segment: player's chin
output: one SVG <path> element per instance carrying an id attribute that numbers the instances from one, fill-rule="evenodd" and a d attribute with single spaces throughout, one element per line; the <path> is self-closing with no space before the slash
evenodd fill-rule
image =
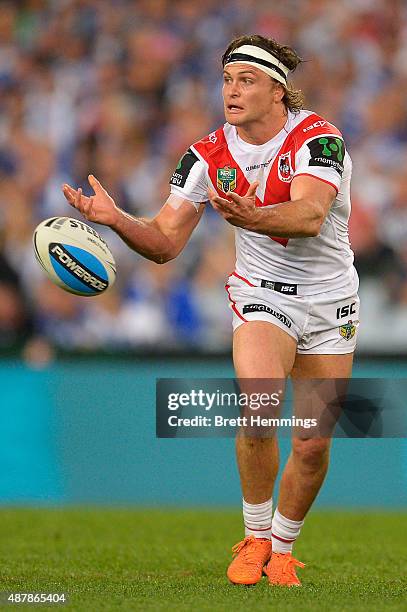
<path id="1" fill-rule="evenodd" d="M 245 123 L 246 119 L 246 114 L 243 112 L 238 112 L 238 113 L 226 111 L 225 114 L 226 121 L 230 124 L 235 126 L 239 126 Z"/>

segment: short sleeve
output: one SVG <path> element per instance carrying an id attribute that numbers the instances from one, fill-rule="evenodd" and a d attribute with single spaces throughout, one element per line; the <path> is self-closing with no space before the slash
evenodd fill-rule
<path id="1" fill-rule="evenodd" d="M 199 204 L 208 200 L 207 190 L 208 186 L 207 177 L 207 169 L 205 164 L 194 152 L 190 147 L 180 160 L 170 179 L 171 193 L 191 201 L 195 204 Z"/>
<path id="2" fill-rule="evenodd" d="M 343 139 L 335 135 L 322 135 L 314 138 L 305 142 L 296 153 L 296 169 L 294 173 L 294 177 L 300 175 L 310 175 L 320 179 L 332 185 L 338 192 L 344 169 L 344 163 L 346 151 Z"/>

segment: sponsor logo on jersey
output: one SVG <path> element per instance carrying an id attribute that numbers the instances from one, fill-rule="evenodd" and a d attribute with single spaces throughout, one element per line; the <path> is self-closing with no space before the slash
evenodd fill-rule
<path id="1" fill-rule="evenodd" d="M 198 160 L 198 158 L 192 150 L 188 148 L 188 150 L 180 160 L 177 166 L 170 179 L 169 183 L 175 186 L 180 187 L 184 187 L 187 179 L 193 166 Z"/>
<path id="2" fill-rule="evenodd" d="M 217 137 L 216 132 L 212 132 L 208 137 L 209 141 L 215 144 L 217 141 Z"/>
<path id="3" fill-rule="evenodd" d="M 309 166 L 331 167 L 337 171 L 341 177 L 344 169 L 345 144 L 341 138 L 332 136 L 324 136 L 315 139 L 307 143 L 311 156 L 309 162 Z"/>
<path id="4" fill-rule="evenodd" d="M 354 325 L 352 320 L 349 320 L 347 324 L 341 325 L 339 328 L 339 334 L 347 341 L 353 338 L 355 334 L 356 330 L 356 326 Z"/>
<path id="5" fill-rule="evenodd" d="M 217 169 L 217 187 L 225 193 L 229 191 L 234 191 L 236 188 L 237 180 L 236 182 L 237 172 L 236 168 L 232 168 L 227 165 L 225 167 Z"/>
<path id="6" fill-rule="evenodd" d="M 250 171 L 262 168 L 267 168 L 270 163 L 271 159 L 267 161 L 260 164 L 256 164 L 246 167 L 246 171 Z"/>
<path id="7" fill-rule="evenodd" d="M 262 304 L 250 304 L 243 307 L 243 314 L 254 312 L 265 312 L 271 315 L 277 319 L 290 329 L 291 327 L 292 323 L 285 315 L 281 313 L 276 311 L 270 307 L 266 305 Z"/>
<path id="8" fill-rule="evenodd" d="M 327 121 L 323 120 L 318 120 L 320 121 L 317 121 L 311 125 L 303 129 L 302 131 L 305 133 L 313 129 L 325 126 L 326 124 L 327 126 Z"/>
<path id="9" fill-rule="evenodd" d="M 293 169 L 291 163 L 291 151 L 280 155 L 278 161 L 278 175 L 280 180 L 284 182 L 291 182 L 293 175 Z"/>

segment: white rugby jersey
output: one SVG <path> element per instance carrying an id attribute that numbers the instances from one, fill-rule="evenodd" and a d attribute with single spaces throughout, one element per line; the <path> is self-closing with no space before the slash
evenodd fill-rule
<path id="1" fill-rule="evenodd" d="M 303 110 L 298 113 L 288 112 L 288 119 L 283 129 L 272 139 L 261 145 L 250 144 L 239 138 L 236 128 L 228 123 L 192 146 L 180 161 L 170 180 L 171 192 L 191 201 L 198 208 L 199 204 L 208 200 L 207 191 L 209 186 L 223 197 L 228 190 L 244 196 L 250 183 L 256 180 L 260 183 L 256 193 L 256 206 L 267 207 L 290 200 L 290 185 L 295 176 L 310 175 L 333 186 L 338 193 L 317 237 L 303 238 L 274 238 L 241 228 L 236 227 L 236 273 L 254 285 L 260 285 L 262 279 L 285 283 L 298 284 L 298 295 L 310 295 L 338 289 L 351 283 L 355 291 L 358 284 L 357 274 L 353 266 L 353 255 L 348 238 L 348 221 L 351 209 L 350 194 L 350 184 L 352 163 L 339 130 L 321 117 L 310 111 Z"/>

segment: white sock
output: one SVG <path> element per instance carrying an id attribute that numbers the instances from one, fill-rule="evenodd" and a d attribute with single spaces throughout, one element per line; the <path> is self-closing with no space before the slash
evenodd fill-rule
<path id="1" fill-rule="evenodd" d="M 268 501 L 258 504 L 249 504 L 243 498 L 243 513 L 245 529 L 245 536 L 253 535 L 257 538 L 271 539 L 272 507 L 272 497 Z"/>
<path id="2" fill-rule="evenodd" d="M 295 541 L 298 537 L 304 521 L 294 521 L 287 518 L 280 514 L 278 508 L 276 508 L 272 521 L 272 551 L 280 553 L 291 553 Z"/>

